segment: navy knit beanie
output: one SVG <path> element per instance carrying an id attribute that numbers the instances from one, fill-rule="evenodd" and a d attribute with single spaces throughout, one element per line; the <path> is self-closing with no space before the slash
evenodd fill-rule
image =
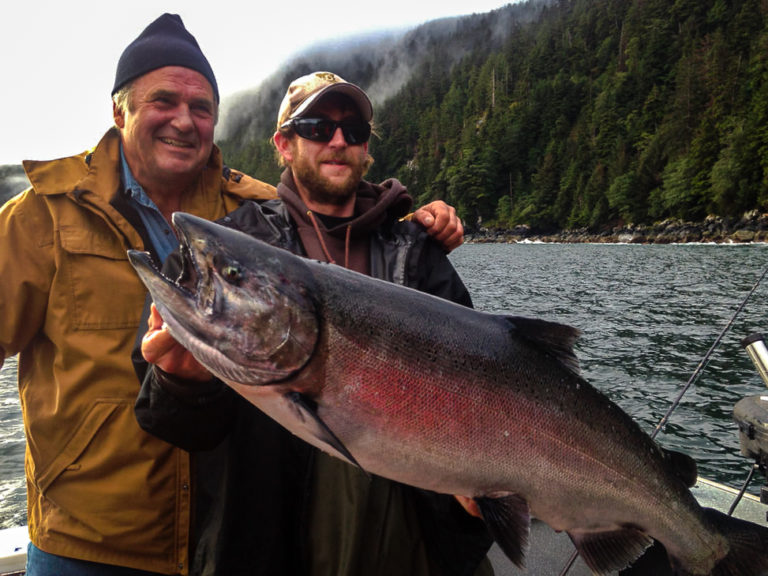
<path id="1" fill-rule="evenodd" d="M 216 102 L 219 102 L 219 94 L 216 80 L 212 69 L 194 37 L 186 29 L 179 15 L 166 13 L 147 26 L 144 30 L 124 51 L 119 60 L 112 95 L 127 83 L 153 70 L 167 66 L 179 66 L 195 70 L 204 76 L 212 86 Z"/>

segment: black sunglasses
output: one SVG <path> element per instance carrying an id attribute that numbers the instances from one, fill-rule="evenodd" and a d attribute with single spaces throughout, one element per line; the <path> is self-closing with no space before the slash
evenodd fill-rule
<path id="1" fill-rule="evenodd" d="M 296 118 L 287 121 L 281 125 L 281 129 L 291 128 L 301 137 L 308 140 L 318 142 L 330 142 L 336 132 L 337 128 L 341 128 L 345 141 L 350 145 L 358 145 L 366 143 L 370 139 L 371 129 L 370 124 L 361 120 L 346 120 L 338 122 L 323 118 Z"/>

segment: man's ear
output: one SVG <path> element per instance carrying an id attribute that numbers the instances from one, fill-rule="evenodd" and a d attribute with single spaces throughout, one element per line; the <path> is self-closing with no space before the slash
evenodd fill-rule
<path id="1" fill-rule="evenodd" d="M 286 136 L 281 132 L 277 131 L 273 136 L 273 140 L 275 144 L 277 150 L 287 163 L 290 163 L 292 160 L 292 154 L 291 139 Z"/>
<path id="2" fill-rule="evenodd" d="M 116 126 L 121 129 L 125 127 L 125 121 L 123 109 L 119 109 L 114 100 L 112 104 L 113 110 L 113 119 Z"/>

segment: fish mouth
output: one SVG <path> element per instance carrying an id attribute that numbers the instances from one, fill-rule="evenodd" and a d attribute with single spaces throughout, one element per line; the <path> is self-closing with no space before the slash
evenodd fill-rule
<path id="1" fill-rule="evenodd" d="M 182 256 L 182 266 L 180 274 L 175 280 L 165 275 L 156 265 L 149 253 L 131 249 L 128 253 L 129 260 L 148 289 L 155 305 L 166 323 L 170 325 L 174 324 L 185 325 L 188 332 L 192 332 L 191 327 L 184 320 L 185 315 L 178 311 L 183 310 L 192 311 L 198 308 L 196 304 L 198 300 L 197 287 L 203 285 L 202 277 L 204 276 L 201 269 L 195 264 L 194 259 L 190 259 L 191 251 Z"/>
<path id="2" fill-rule="evenodd" d="M 178 277 L 172 282 L 176 289 L 187 298 L 196 302 L 199 311 L 210 313 L 215 309 L 216 295 L 212 280 L 211 268 L 202 256 L 205 252 L 205 241 L 198 237 L 192 240 L 186 229 L 179 224 L 177 213 L 172 216 L 173 225 L 180 243 L 179 248 L 181 267 Z M 192 251 L 191 242 L 196 243 L 197 251 Z"/>
<path id="3" fill-rule="evenodd" d="M 166 275 L 155 263 L 148 252 L 133 250 L 128 250 L 128 258 L 149 290 L 156 305 L 168 308 L 162 304 L 170 300 L 177 304 L 184 302 L 189 306 L 193 302 L 208 302 L 209 309 L 214 299 L 211 297 L 210 280 L 211 275 L 207 267 L 203 266 L 193 251 L 191 245 L 191 237 L 173 214 L 172 223 L 179 242 L 180 267 L 178 276 L 174 279 Z M 204 292 L 207 296 L 201 298 Z"/>
<path id="4" fill-rule="evenodd" d="M 177 212 L 172 215 L 172 224 L 179 242 L 179 267 L 177 275 L 173 279 L 153 266 L 156 277 L 170 292 L 162 291 L 160 300 L 172 294 L 174 306 L 180 306 L 179 299 L 195 310 L 197 315 L 211 318 L 219 311 L 220 287 L 217 281 L 217 248 L 222 241 L 208 232 L 205 221 L 183 213 Z M 171 313 L 184 323 L 184 317 L 189 316 L 190 309 L 181 308 L 185 314 Z"/>

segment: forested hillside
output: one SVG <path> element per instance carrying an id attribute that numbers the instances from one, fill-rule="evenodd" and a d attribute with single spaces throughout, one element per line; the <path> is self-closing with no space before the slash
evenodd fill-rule
<path id="1" fill-rule="evenodd" d="M 528 225 L 544 230 L 649 223 L 671 217 L 697 221 L 709 215 L 736 216 L 753 209 L 768 211 L 768 0 L 562 0 L 511 5 L 491 13 L 431 23 L 403 35 L 378 38 L 339 50 L 318 51 L 289 64 L 256 93 L 243 98 L 241 115 L 231 113 L 221 143 L 230 164 L 274 183 L 278 174 L 269 142 L 279 101 L 290 79 L 316 69 L 331 69 L 368 90 L 375 99 L 377 139 L 370 146 L 376 162 L 369 177 L 376 181 L 392 175 L 402 179 L 420 203 L 439 197 L 457 206 L 467 224 Z M 376 96 L 388 86 L 386 98 Z"/>

